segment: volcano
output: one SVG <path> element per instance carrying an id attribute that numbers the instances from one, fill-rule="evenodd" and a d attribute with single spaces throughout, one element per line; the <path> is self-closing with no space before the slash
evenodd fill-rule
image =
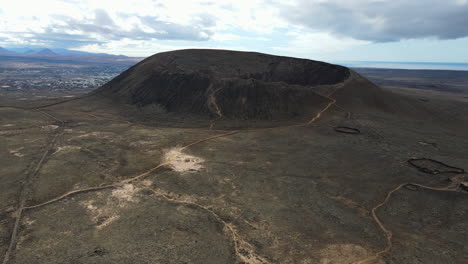
<path id="1" fill-rule="evenodd" d="M 257 53 L 221 50 L 197 50 L 193 49 L 167 52 L 156 54 L 142 61 L 100 88 L 95 93 L 126 104 L 141 106 L 156 104 L 169 112 L 199 114 L 219 119 L 273 119 L 277 120 L 306 117 L 322 108 L 331 101 L 334 96 L 346 98 L 340 103 L 350 106 L 383 107 L 385 103 L 383 92 L 376 86 L 348 68 L 323 62 Z"/>

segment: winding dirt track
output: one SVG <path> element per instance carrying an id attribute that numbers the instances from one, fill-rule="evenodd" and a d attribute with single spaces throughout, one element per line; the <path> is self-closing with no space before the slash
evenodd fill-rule
<path id="1" fill-rule="evenodd" d="M 43 203 L 35 205 L 25 206 L 27 195 L 22 193 L 19 206 L 17 210 L 15 225 L 13 230 L 8 249 L 4 257 L 3 264 L 8 264 L 11 253 L 16 244 L 16 238 L 18 229 L 20 224 L 21 216 L 24 210 L 34 209 L 48 205 L 61 200 L 67 197 L 81 193 L 101 190 L 118 187 L 141 179 L 147 176 L 162 167 L 169 164 L 164 162 L 134 177 L 117 182 L 112 184 L 75 190 L 66 193 Z M 228 136 L 245 131 L 250 131 L 274 129 L 289 127 L 306 126 L 311 124 L 319 119 L 337 100 L 329 98 L 330 102 L 309 121 L 304 123 L 290 125 L 277 127 L 242 130 L 235 130 L 201 139 L 186 145 L 180 149 L 183 150 L 195 145 L 218 138 Z M 38 109 L 34 109 L 61 123 L 61 128 L 57 132 L 48 146 L 32 175 L 31 178 L 35 177 L 54 146 L 56 141 L 63 129 L 64 122 L 49 113 Z M 208 210 L 219 221 L 230 230 L 234 237 L 238 237 L 232 226 L 224 221 L 211 210 Z M 238 257 L 244 260 L 247 260 L 245 256 L 239 255 L 238 244 L 238 238 L 233 239 Z M 254 257 L 261 263 L 267 263 L 266 260 L 259 256 Z M 200 205 L 195 205 L 200 208 L 207 210 L 207 209 Z M 134 123 L 126 122 L 133 125 L 142 125 Z M 33 110 L 31 109 L 22 109 L 25 110 Z M 39 108 L 43 109 L 44 107 Z"/>
<path id="2" fill-rule="evenodd" d="M 19 204 L 15 214 L 16 218 L 8 248 L 4 256 L 2 264 L 7 264 L 9 261 L 11 253 L 16 245 L 17 232 L 18 232 L 23 211 L 26 209 L 25 204 L 29 194 L 31 190 L 31 185 L 33 180 L 37 175 L 44 163 L 48 156 L 50 155 L 55 144 L 60 135 L 63 133 L 64 127 L 64 122 L 41 110 L 36 110 L 43 114 L 59 122 L 60 122 L 60 126 L 55 132 L 55 134 L 46 147 L 44 152 L 41 157 L 38 163 L 32 172 L 28 173 L 26 177 L 25 182 L 21 191 L 19 199 Z"/>
<path id="3" fill-rule="evenodd" d="M 407 185 L 412 185 L 417 186 L 421 188 L 436 191 L 462 192 L 461 191 L 447 187 L 438 188 L 415 183 L 404 183 L 399 185 L 387 193 L 386 197 L 385 197 L 384 201 L 373 207 L 371 211 L 372 213 L 372 217 L 384 234 L 387 240 L 387 246 L 382 250 L 376 253 L 372 256 L 362 260 L 351 263 L 354 264 L 364 264 L 379 259 L 383 255 L 391 251 L 393 246 L 392 239 L 393 233 L 387 228 L 385 226 L 377 215 L 377 210 L 382 207 L 385 206 L 390 199 L 392 195 L 403 187 Z M 464 191 L 463 193 L 467 194 Z"/>
<path id="4" fill-rule="evenodd" d="M 21 193 L 20 204 L 17 210 L 16 220 L 8 249 L 3 260 L 3 264 L 8 264 L 11 253 L 16 244 L 16 239 L 18 227 L 21 219 L 21 215 L 24 210 L 34 209 L 48 205 L 73 195 L 86 192 L 97 191 L 111 188 L 115 188 L 144 178 L 162 167 L 168 165 L 168 162 L 163 162 L 148 170 L 131 178 L 120 181 L 112 184 L 81 189 L 71 191 L 43 203 L 35 205 L 25 206 L 26 198 L 25 189 Z M 236 254 L 239 259 L 247 263 L 269 263 L 266 259 L 260 256 L 256 255 L 251 246 L 240 238 L 235 228 L 231 223 L 226 222 L 210 208 L 193 202 L 181 201 L 166 194 L 150 189 L 156 195 L 169 201 L 197 207 L 209 213 L 230 232 L 232 240 L 234 244 Z M 377 215 L 377 210 L 386 205 L 394 193 L 399 190 L 404 186 L 410 184 L 422 188 L 437 191 L 459 191 L 447 188 L 439 188 L 413 183 L 403 183 L 388 192 L 383 202 L 376 205 L 371 211 L 373 219 L 382 231 L 387 241 L 387 245 L 384 249 L 365 259 L 352 263 L 355 264 L 363 264 L 377 260 L 385 254 L 391 251 L 393 246 L 392 241 L 392 232 L 388 229 L 384 225 Z M 198 140 L 182 147 L 181 151 L 198 144 L 218 138 L 224 137 L 243 132 L 258 131 L 291 127 L 301 127 L 310 125 L 318 120 L 333 106 L 344 111 L 343 108 L 338 106 L 332 95 L 328 96 L 322 96 L 329 100 L 329 103 L 308 121 L 303 123 L 266 128 L 247 129 L 243 130 L 237 130 L 226 132 Z M 48 116 L 61 123 L 61 129 L 57 131 L 32 174 L 31 178 L 35 176 L 39 171 L 54 145 L 61 132 L 63 131 L 64 122 L 50 114 L 40 110 L 46 107 L 59 104 L 58 102 L 50 105 L 41 107 L 34 109 L 22 109 L 25 110 L 36 110 Z M 145 125 L 126 121 L 102 117 L 88 113 L 91 117 L 109 119 L 114 121 L 125 122 L 132 125 L 144 126 Z M 241 249 L 247 250 L 248 255 L 241 254 Z M 347 114 L 346 118 L 351 118 L 352 113 L 345 111 Z"/>
<path id="5" fill-rule="evenodd" d="M 236 255 L 243 263 L 250 264 L 269 264 L 270 262 L 265 258 L 255 253 L 255 247 L 248 242 L 241 238 L 236 229 L 234 225 L 230 223 L 223 220 L 215 211 L 208 207 L 191 201 L 187 201 L 173 197 L 167 194 L 152 188 L 144 187 L 148 189 L 153 192 L 156 196 L 161 197 L 166 200 L 170 202 L 187 206 L 193 206 L 202 210 L 208 213 L 213 216 L 218 223 L 222 224 L 226 231 L 228 232 L 232 242 L 234 245 L 234 250 Z"/>
<path id="6" fill-rule="evenodd" d="M 201 139 L 181 147 L 181 150 L 184 150 L 192 146 L 208 141 L 218 138 L 228 136 L 242 132 L 246 132 L 267 130 L 284 128 L 291 127 L 296 127 L 307 126 L 313 123 L 319 119 L 327 110 L 336 103 L 336 100 L 329 97 L 325 97 L 331 101 L 321 110 L 308 121 L 303 123 L 288 125 L 266 128 L 260 128 L 240 130 L 235 130 L 227 132 Z M 71 191 L 60 196 L 40 204 L 23 207 L 26 209 L 32 209 L 44 206 L 60 200 L 72 195 L 80 193 L 100 190 L 122 186 L 124 184 L 132 182 L 140 179 L 145 177 L 151 173 L 164 166 L 169 164 L 167 163 L 161 163 L 156 166 L 134 177 L 120 181 L 119 182 L 107 185 L 87 188 Z M 129 124 L 134 125 L 142 126 L 142 124 L 125 121 L 123 121 Z M 89 115 L 98 118 L 100 117 L 89 113 Z M 110 119 L 110 120 L 123 122 L 122 120 Z M 54 116 L 53 119 L 58 120 Z M 211 131 L 217 131 L 213 130 L 207 129 Z M 48 112 L 47 114 L 52 117 Z"/>

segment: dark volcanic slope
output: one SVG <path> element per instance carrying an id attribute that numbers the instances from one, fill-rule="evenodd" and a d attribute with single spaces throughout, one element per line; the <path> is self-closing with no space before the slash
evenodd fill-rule
<path id="1" fill-rule="evenodd" d="M 309 116 L 330 102 L 329 95 L 340 88 L 346 88 L 350 83 L 354 87 L 363 85 L 365 96 L 350 91 L 360 104 L 373 105 L 378 98 L 380 91 L 376 86 L 344 67 L 310 60 L 276 56 L 258 53 L 218 50 L 182 50 L 170 52 L 160 53 L 146 59 L 120 75 L 99 89 L 96 93 L 113 98 L 124 103 L 142 106 L 149 104 L 157 104 L 172 112 L 210 115 L 215 118 L 268 119 L 282 119 Z"/>

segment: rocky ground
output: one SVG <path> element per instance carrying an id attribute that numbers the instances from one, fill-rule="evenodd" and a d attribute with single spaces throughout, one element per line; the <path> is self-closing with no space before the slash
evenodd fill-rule
<path id="1" fill-rule="evenodd" d="M 341 264 L 468 263 L 468 180 L 466 174 L 468 155 L 468 100 L 456 94 L 418 91 L 403 88 L 381 89 L 355 72 L 343 67 L 324 63 L 262 54 L 225 51 L 187 50 L 157 55 L 145 60 L 91 94 L 65 101 L 52 99 L 6 102 L 0 110 L 0 251 L 5 252 L 3 263 L 242 263 L 253 264 L 286 263 Z"/>
<path id="2" fill-rule="evenodd" d="M 434 175 L 421 172 L 407 163 L 407 159 L 424 157 L 434 159 L 456 167 L 466 167 L 468 143 L 466 122 L 458 119 L 435 119 L 431 122 L 382 112 L 348 112 L 337 102 L 324 111 L 312 113 L 309 121 L 321 114 L 313 122 L 272 128 L 217 130 L 213 127 L 185 128 L 166 125 L 165 118 L 148 126 L 118 114 L 122 110 L 106 106 L 92 106 L 78 101 L 39 109 L 1 108 L 1 187 L 0 249 L 9 253 L 7 263 L 319 263 L 465 263 L 468 258 L 467 194 L 459 184 L 467 180 L 465 174 L 445 173 Z M 435 98 L 428 102 L 443 113 L 467 113 L 467 102 Z M 334 131 L 338 125 L 360 129 L 361 134 L 345 134 Z M 443 166 L 427 162 L 422 166 L 445 170 Z"/>

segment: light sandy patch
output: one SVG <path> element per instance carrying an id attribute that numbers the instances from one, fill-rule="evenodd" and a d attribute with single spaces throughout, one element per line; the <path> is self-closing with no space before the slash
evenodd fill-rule
<path id="1" fill-rule="evenodd" d="M 54 130 L 60 127 L 56 125 L 44 125 L 46 126 L 41 126 L 41 129 L 48 130 Z"/>
<path id="2" fill-rule="evenodd" d="M 166 151 L 164 157 L 164 162 L 168 162 L 170 167 L 175 171 L 180 172 L 195 172 L 200 171 L 205 168 L 202 164 L 205 160 L 201 158 L 183 153 L 181 148 L 177 147 Z"/>
<path id="3" fill-rule="evenodd" d="M 132 184 L 126 184 L 119 188 L 112 191 L 112 197 L 116 198 L 120 207 L 125 207 L 130 202 L 137 202 L 138 200 L 135 196 L 136 194 L 140 189 L 136 187 Z"/>
<path id="4" fill-rule="evenodd" d="M 77 133 L 81 134 L 82 135 L 75 136 L 68 139 L 66 140 L 68 141 L 72 141 L 78 139 L 86 138 L 91 137 L 96 137 L 104 139 L 114 136 L 114 133 L 108 132 L 93 132 L 87 133 L 84 131 L 78 131 Z"/>
<path id="5" fill-rule="evenodd" d="M 4 211 L 6 213 L 14 212 L 16 210 L 15 207 L 11 206 L 7 207 Z"/>
<path id="6" fill-rule="evenodd" d="M 165 197 L 166 199 L 175 201 L 180 203 L 187 204 L 197 204 L 198 200 L 196 196 L 179 194 L 171 192 L 157 188 L 153 189 L 152 189 L 154 193 L 158 194 L 157 195 Z"/>
<path id="7" fill-rule="evenodd" d="M 365 259 L 371 256 L 368 251 L 364 248 L 358 245 L 352 244 L 332 244 L 323 249 L 319 251 L 320 259 L 320 264 L 348 264 Z M 380 259 L 376 260 L 367 262 L 370 264 L 386 264 Z"/>
<path id="8" fill-rule="evenodd" d="M 90 132 L 92 133 L 88 133 L 78 136 L 77 137 L 77 138 L 94 137 L 108 138 L 109 137 L 115 134 L 111 133 L 112 132 Z"/>
<path id="9" fill-rule="evenodd" d="M 99 219 L 102 221 L 98 224 L 97 228 L 100 229 L 101 229 L 110 225 L 115 221 L 119 219 L 121 217 L 118 215 L 110 215 L 112 216 L 107 217 L 102 220 L 103 219 Z"/>
<path id="10" fill-rule="evenodd" d="M 29 232 L 24 232 L 23 234 L 19 236 L 16 247 L 16 249 L 21 249 L 26 240 L 30 238 L 30 235 L 27 233 Z M 31 220 L 28 216 L 24 217 L 22 221 L 23 223 L 23 228 L 25 228 L 25 229 L 30 227 L 37 221 L 35 220 Z"/>
<path id="11" fill-rule="evenodd" d="M 144 179 L 146 180 L 142 180 L 141 183 L 143 186 L 147 187 L 151 187 L 153 183 L 154 182 L 148 179 Z"/>
<path id="12" fill-rule="evenodd" d="M 461 187 L 463 191 L 468 192 L 468 181 L 465 181 L 460 183 L 460 187 Z"/>
<path id="13" fill-rule="evenodd" d="M 88 200 L 86 201 L 80 202 L 80 205 L 85 208 L 92 211 L 97 210 L 97 207 L 92 204 L 96 201 L 92 200 Z"/>
<path id="14" fill-rule="evenodd" d="M 28 217 L 25 217 L 23 220 L 24 225 L 30 226 L 34 224 L 36 221 L 37 220 L 32 220 Z"/>
<path id="15" fill-rule="evenodd" d="M 4 124 L 6 125 L 2 125 L 2 127 L 11 127 L 16 125 L 13 124 Z"/>
<path id="16" fill-rule="evenodd" d="M 25 155 L 19 152 L 23 149 L 25 148 L 23 147 L 19 147 L 21 148 L 9 150 L 9 153 L 17 157 L 21 158 L 25 156 Z"/>
<path id="17" fill-rule="evenodd" d="M 242 263 L 251 264 L 270 264 L 270 262 L 266 259 L 256 253 L 256 247 L 240 237 L 238 232 L 235 226 L 231 223 L 223 222 L 224 226 L 224 232 L 230 233 L 234 242 L 235 246 L 235 252 L 238 257 L 242 260 Z"/>
<path id="18" fill-rule="evenodd" d="M 106 197 L 104 205 L 93 200 L 84 201 L 79 204 L 86 209 L 90 216 L 92 221 L 96 224 L 96 228 L 99 230 L 104 228 L 112 224 L 112 223 L 120 218 L 119 212 L 121 208 L 128 207 L 132 203 L 138 202 L 138 198 L 136 196 L 140 189 L 136 187 L 132 184 L 127 184 L 117 189 L 113 190 L 111 194 Z"/>
<path id="19" fill-rule="evenodd" d="M 52 155 L 56 154 L 60 152 L 69 152 L 81 150 L 81 147 L 77 146 L 68 145 L 66 146 L 61 146 L 57 147 L 56 151 L 52 154 Z"/>

